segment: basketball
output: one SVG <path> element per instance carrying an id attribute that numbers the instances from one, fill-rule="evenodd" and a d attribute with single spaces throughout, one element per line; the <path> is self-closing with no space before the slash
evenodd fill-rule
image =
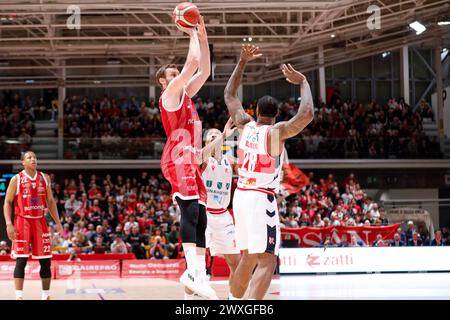
<path id="1" fill-rule="evenodd" d="M 192 3 L 188 2 L 182 2 L 176 6 L 173 12 L 173 18 L 175 23 L 180 25 L 184 27 L 192 28 L 196 26 L 199 21 L 200 17 L 200 13 L 196 5 Z"/>

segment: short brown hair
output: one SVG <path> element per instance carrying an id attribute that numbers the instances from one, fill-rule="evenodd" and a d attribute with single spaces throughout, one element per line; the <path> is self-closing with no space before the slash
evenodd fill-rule
<path id="1" fill-rule="evenodd" d="M 28 153 L 32 153 L 36 155 L 34 151 L 30 150 L 28 150 L 24 152 L 21 154 L 21 160 L 22 162 L 25 158 L 25 157 Z"/>
<path id="2" fill-rule="evenodd" d="M 165 78 L 165 74 L 167 69 L 171 68 L 175 68 L 176 70 L 177 66 L 174 64 L 166 64 L 162 66 L 161 66 L 157 72 L 156 73 L 156 80 L 158 85 L 162 88 L 162 86 L 160 82 L 159 83 L 159 79 L 164 78 Z"/>

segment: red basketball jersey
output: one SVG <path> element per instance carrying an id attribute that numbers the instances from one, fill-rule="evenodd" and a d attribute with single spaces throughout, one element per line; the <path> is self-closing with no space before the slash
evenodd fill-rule
<path id="1" fill-rule="evenodd" d="M 39 218 L 44 217 L 47 209 L 46 196 L 46 191 L 48 183 L 43 173 L 39 171 L 36 171 L 35 177 L 31 177 L 24 171 L 22 171 L 16 175 L 17 183 L 17 188 L 15 200 L 15 215 L 27 218 Z"/>
<path id="2" fill-rule="evenodd" d="M 197 165 L 193 156 L 193 149 L 200 150 L 202 145 L 202 124 L 199 118 L 195 105 L 184 91 L 179 107 L 174 111 L 167 111 L 163 106 L 162 93 L 159 102 L 162 122 L 167 136 L 167 141 L 164 148 L 161 160 L 161 166 L 164 172 L 165 167 L 181 164 L 188 164 Z"/>

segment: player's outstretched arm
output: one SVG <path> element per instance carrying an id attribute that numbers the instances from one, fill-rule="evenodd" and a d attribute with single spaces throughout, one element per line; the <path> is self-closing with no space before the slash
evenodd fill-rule
<path id="1" fill-rule="evenodd" d="M 263 55 L 257 51 L 260 49 L 254 45 L 242 45 L 239 63 L 237 65 L 234 70 L 232 75 L 227 84 L 224 94 L 224 99 L 226 104 L 234 123 L 239 130 L 248 122 L 252 121 L 252 117 L 246 113 L 242 106 L 242 104 L 237 94 L 238 88 L 241 84 L 244 70 L 247 62 L 251 61 Z"/>
<path id="2" fill-rule="evenodd" d="M 233 122 L 231 118 L 227 121 L 221 136 L 217 138 L 202 149 L 201 149 L 199 154 L 198 163 L 201 164 L 206 163 L 214 150 L 217 154 L 222 152 L 222 148 L 221 148 L 225 139 L 226 139 L 234 133 L 236 129 Z"/>
<path id="3" fill-rule="evenodd" d="M 199 65 L 200 57 L 200 52 L 198 36 L 197 31 L 193 28 L 186 28 L 181 26 L 177 24 L 178 28 L 189 35 L 190 37 L 189 51 L 183 68 L 180 74 L 171 81 L 164 92 L 162 96 L 164 108 L 170 111 L 177 109 L 180 103 L 181 95 L 185 87 L 197 70 Z"/>
<path id="4" fill-rule="evenodd" d="M 15 178 L 11 179 L 8 187 L 7 190 L 3 208 L 4 214 L 7 230 L 7 234 L 8 238 L 12 241 L 15 240 L 16 234 L 14 226 L 12 220 L 12 213 L 14 200 L 17 190 L 17 177 L 13 177 Z"/>
<path id="5" fill-rule="evenodd" d="M 188 83 L 186 87 L 186 92 L 189 97 L 193 97 L 201 88 L 207 80 L 211 74 L 210 53 L 206 30 L 204 22 L 203 16 L 200 16 L 200 21 L 198 25 L 198 35 L 200 51 L 200 55 L 199 70 L 192 78 Z"/>
<path id="6" fill-rule="evenodd" d="M 296 85 L 300 84 L 301 92 L 301 102 L 297 114 L 289 120 L 280 122 L 274 125 L 269 134 L 272 147 L 273 146 L 278 145 L 281 151 L 285 140 L 293 137 L 297 135 L 313 120 L 314 114 L 314 106 L 310 87 L 304 75 L 297 71 L 289 64 L 281 66 L 283 73 L 287 81 Z"/>
<path id="7" fill-rule="evenodd" d="M 46 179 L 48 183 L 46 191 L 46 198 L 47 204 L 50 214 L 55 222 L 55 229 L 58 233 L 62 234 L 63 229 L 62 226 L 59 216 L 56 203 L 53 196 L 51 188 L 51 182 L 50 178 L 46 173 L 45 175 Z"/>

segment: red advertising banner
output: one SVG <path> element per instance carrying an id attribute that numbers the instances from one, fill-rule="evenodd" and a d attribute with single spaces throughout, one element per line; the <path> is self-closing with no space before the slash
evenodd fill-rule
<path id="1" fill-rule="evenodd" d="M 334 244 L 338 244 L 343 234 L 347 234 L 349 243 L 350 241 L 350 236 L 354 234 L 358 240 L 362 240 L 367 246 L 371 246 L 373 241 L 375 240 L 378 234 L 382 235 L 383 240 L 392 240 L 395 233 L 401 224 L 394 224 L 386 226 L 372 226 L 354 227 L 346 226 L 318 228 L 305 227 L 301 228 L 281 228 L 282 238 L 284 240 L 299 239 L 299 247 L 316 247 L 320 246 L 321 241 L 329 235 L 331 236 L 331 240 Z"/>
<path id="2" fill-rule="evenodd" d="M 0 280 L 12 280 L 15 266 L 16 262 L 14 261 L 3 261 L 5 262 L 0 262 Z M 28 261 L 27 265 L 25 269 L 25 279 L 30 280 L 36 280 L 40 279 L 39 270 L 40 272 L 40 265 L 38 261 Z M 52 265 L 52 267 L 52 274 L 54 270 Z"/>
<path id="3" fill-rule="evenodd" d="M 168 277 L 178 277 L 182 275 L 186 268 L 186 263 L 184 259 L 173 259 L 169 260 L 123 260 L 122 265 L 122 278 L 139 277 L 163 278 Z"/>
<path id="4" fill-rule="evenodd" d="M 55 275 L 56 279 L 79 278 L 120 278 L 120 260 L 97 260 L 95 261 L 54 261 L 53 263 L 55 267 Z"/>

